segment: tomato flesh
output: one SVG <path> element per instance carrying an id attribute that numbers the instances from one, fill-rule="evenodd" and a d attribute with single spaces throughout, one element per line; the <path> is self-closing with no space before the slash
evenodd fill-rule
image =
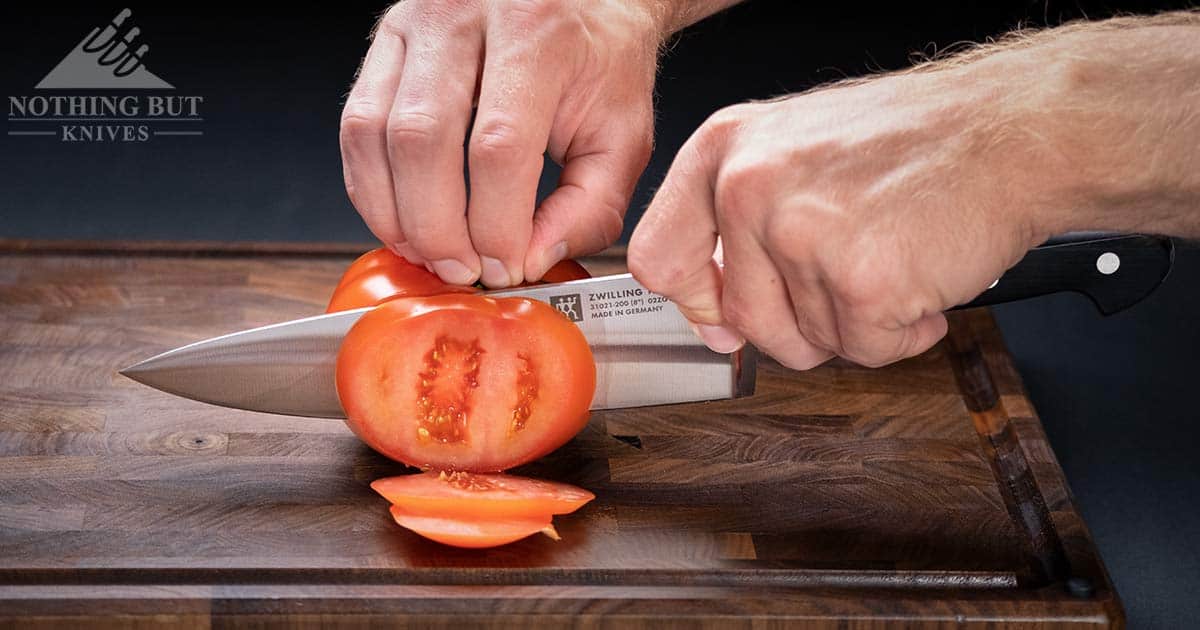
<path id="1" fill-rule="evenodd" d="M 396 476 L 377 480 L 370 485 L 373 489 L 394 504 L 410 514 L 503 519 L 537 517 L 566 514 L 575 511 L 594 498 L 593 493 L 570 485 L 504 474 L 481 474 L 461 472 L 427 471 L 420 474 Z"/>
<path id="2" fill-rule="evenodd" d="M 382 302 L 400 297 L 428 296 L 449 293 L 474 293 L 477 289 L 448 284 L 422 266 L 416 265 L 383 247 L 369 252 L 354 261 L 343 275 L 334 291 L 326 311 L 328 313 L 376 305 Z"/>
<path id="3" fill-rule="evenodd" d="M 555 540 L 560 539 L 548 516 L 543 519 L 467 519 L 417 515 L 408 513 L 398 506 L 391 506 L 390 511 L 396 523 L 426 538 L 443 544 L 465 548 L 488 548 L 511 543 L 537 533 L 542 533 Z"/>
<path id="4" fill-rule="evenodd" d="M 450 295 L 390 300 L 363 315 L 344 339 L 336 365 L 336 386 L 351 429 L 367 444 L 388 457 L 419 468 L 494 473 L 531 461 L 561 446 L 586 425 L 595 385 L 595 364 L 586 340 L 578 328 L 554 308 L 532 299 Z"/>

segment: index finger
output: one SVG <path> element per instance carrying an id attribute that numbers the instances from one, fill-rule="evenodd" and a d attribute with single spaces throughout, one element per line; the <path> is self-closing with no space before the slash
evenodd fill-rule
<path id="1" fill-rule="evenodd" d="M 339 137 L 345 184 L 348 196 L 370 230 L 384 244 L 393 248 L 405 240 L 397 215 L 385 132 L 387 117 L 392 106 L 396 89 L 400 83 L 406 48 L 401 37 L 392 30 L 381 26 L 377 31 L 343 109 Z"/>
<path id="2" fill-rule="evenodd" d="M 698 133 L 681 148 L 661 185 L 634 231 L 628 246 L 628 266 L 633 276 L 648 289 L 666 297 L 676 304 L 685 317 L 694 323 L 713 326 L 721 324 L 722 273 L 714 259 L 718 236 L 713 196 L 717 160 L 714 146 L 704 140 Z"/>

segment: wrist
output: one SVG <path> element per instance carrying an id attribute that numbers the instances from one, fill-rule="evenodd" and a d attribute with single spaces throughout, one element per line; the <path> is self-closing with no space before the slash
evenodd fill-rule
<path id="1" fill-rule="evenodd" d="M 683 29 L 742 1 L 743 0 L 646 0 L 647 7 L 655 17 L 663 41 Z"/>
<path id="2" fill-rule="evenodd" d="M 1108 98 L 1096 92 L 1112 78 L 1101 77 L 1102 72 L 1087 55 L 1082 55 L 1066 37 L 1044 38 L 1033 37 L 1026 45 L 1003 48 L 975 61 L 941 71 L 947 92 L 960 95 L 954 100 L 977 116 L 969 141 L 980 176 L 989 181 L 996 217 L 1011 225 L 1025 246 L 1033 246 L 1052 236 L 1077 229 L 1118 230 L 1126 228 L 1106 222 L 1104 208 L 1123 194 L 1122 160 L 1104 147 L 1118 122 L 1096 102 Z"/>

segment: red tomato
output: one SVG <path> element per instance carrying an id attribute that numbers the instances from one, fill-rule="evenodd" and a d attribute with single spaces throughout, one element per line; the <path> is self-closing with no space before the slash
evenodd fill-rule
<path id="1" fill-rule="evenodd" d="M 447 284 L 422 266 L 411 263 L 387 249 L 381 248 L 369 252 L 354 261 L 344 274 L 335 289 L 327 309 L 327 313 L 377 305 L 381 302 L 399 297 L 425 296 L 449 293 L 475 293 L 475 288 Z"/>
<path id="2" fill-rule="evenodd" d="M 510 543 L 540 532 L 555 540 L 560 539 L 548 516 L 543 519 L 461 519 L 415 515 L 407 513 L 398 506 L 393 506 L 389 509 L 395 521 L 401 526 L 411 530 L 426 538 L 448 545 L 467 548 L 488 548 Z"/>
<path id="3" fill-rule="evenodd" d="M 552 266 L 543 276 L 539 281 L 527 282 L 521 286 L 526 286 L 542 284 L 564 282 L 572 280 L 591 278 L 591 274 L 581 265 L 577 262 L 571 259 L 567 259 L 559 262 Z"/>
<path id="4" fill-rule="evenodd" d="M 458 472 L 427 471 L 423 473 L 385 478 L 374 481 L 370 487 L 408 514 L 430 515 L 465 518 L 484 518 L 503 519 L 540 517 L 573 512 L 594 498 L 592 493 L 571 485 L 503 474 L 481 474 Z"/>
<path id="5" fill-rule="evenodd" d="M 523 298 L 491 298 L 475 295 L 443 295 L 391 300 L 364 314 L 345 337 L 336 362 L 336 387 L 350 427 L 365 443 L 390 458 L 425 469 L 495 472 L 529 462 L 561 446 L 586 425 L 595 386 L 595 364 L 586 340 L 578 328 L 555 309 L 541 302 Z"/>

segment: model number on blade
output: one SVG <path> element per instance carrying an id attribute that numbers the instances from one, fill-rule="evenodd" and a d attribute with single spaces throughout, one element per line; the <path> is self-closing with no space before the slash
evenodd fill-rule
<path id="1" fill-rule="evenodd" d="M 589 319 L 600 319 L 649 313 L 661 311 L 667 300 L 662 296 L 646 293 L 641 288 L 618 291 L 593 293 L 589 293 Z"/>

